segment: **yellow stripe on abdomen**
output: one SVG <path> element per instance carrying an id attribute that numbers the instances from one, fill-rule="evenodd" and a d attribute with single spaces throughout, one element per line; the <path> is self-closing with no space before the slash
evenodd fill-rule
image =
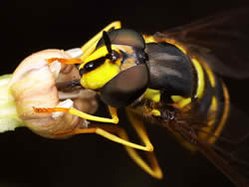
<path id="1" fill-rule="evenodd" d="M 223 113 L 218 125 L 214 132 L 214 136 L 212 136 L 209 140 L 210 143 L 214 143 L 221 134 L 222 130 L 223 130 L 227 120 L 229 113 L 230 109 L 230 105 L 229 94 L 227 88 L 224 83 L 222 83 L 222 87 L 224 96 L 224 104 Z"/>

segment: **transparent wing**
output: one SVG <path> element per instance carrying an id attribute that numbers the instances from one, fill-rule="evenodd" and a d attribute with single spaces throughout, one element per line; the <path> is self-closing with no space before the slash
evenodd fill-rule
<path id="1" fill-rule="evenodd" d="M 167 126 L 172 131 L 178 134 L 186 140 L 193 145 L 208 159 L 225 175 L 237 186 L 249 186 L 249 117 L 244 113 L 234 108 L 232 108 L 231 114 L 220 136 L 219 137 L 215 137 L 215 135 L 211 135 L 218 140 L 213 144 L 211 144 L 198 138 L 198 134 L 199 134 L 203 126 L 197 121 L 193 119 L 182 120 L 182 122 Z M 201 133 L 209 133 L 205 131 Z"/>
<path id="2" fill-rule="evenodd" d="M 223 158 L 225 164 L 229 166 L 234 172 L 233 174 L 236 178 L 240 178 L 244 177 L 246 180 L 243 182 L 248 185 L 243 186 L 249 186 L 249 118 L 246 114 L 232 106 L 228 121 L 225 126 L 221 135 L 217 142 L 211 146 L 216 153 L 218 155 Z M 232 173 L 228 173 L 227 175 L 232 175 Z M 235 176 L 237 172 L 238 176 Z M 236 182 L 236 180 L 233 181 Z"/>
<path id="3" fill-rule="evenodd" d="M 161 39 L 165 38 L 172 39 L 181 44 L 193 55 L 195 55 L 209 63 L 213 70 L 217 73 L 221 75 L 240 79 L 249 77 L 249 12 L 249 8 L 242 8 L 214 15 L 198 21 L 192 23 L 167 30 L 164 32 L 159 32 L 154 35 L 156 38 Z"/>

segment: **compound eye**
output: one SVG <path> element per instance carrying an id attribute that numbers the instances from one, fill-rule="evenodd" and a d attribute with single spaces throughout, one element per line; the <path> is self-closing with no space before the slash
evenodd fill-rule
<path id="1" fill-rule="evenodd" d="M 118 108 L 122 107 L 127 106 L 133 102 L 142 95 L 147 88 L 149 81 L 149 73 L 148 68 L 145 64 L 142 64 L 135 66 L 119 73 L 119 74 L 106 84 L 100 90 L 100 97 L 105 103 Z"/>
<path id="2" fill-rule="evenodd" d="M 130 46 L 136 48 L 140 49 L 144 49 L 145 47 L 145 42 L 141 34 L 138 33 L 132 30 L 128 29 L 118 29 L 108 32 L 108 36 L 111 44 L 122 45 Z M 105 43 L 103 37 L 98 43 L 96 47 L 97 49 Z"/>

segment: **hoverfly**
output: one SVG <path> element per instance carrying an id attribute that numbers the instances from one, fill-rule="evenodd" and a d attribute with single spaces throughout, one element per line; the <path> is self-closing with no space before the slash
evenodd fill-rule
<path id="1" fill-rule="evenodd" d="M 153 152 L 153 146 L 150 141 L 143 125 L 143 120 L 145 119 L 167 128 L 169 132 L 174 134 L 187 149 L 200 151 L 206 157 L 237 186 L 249 186 L 249 170 L 248 157 L 244 156 L 248 153 L 249 125 L 244 120 L 242 124 L 227 123 L 231 109 L 228 89 L 220 77 L 225 76 L 242 79 L 249 77 L 249 57 L 247 52 L 248 36 L 243 31 L 247 30 L 248 22 L 247 10 L 238 10 L 214 16 L 186 25 L 151 35 L 142 35 L 132 30 L 121 28 L 120 22 L 113 22 L 100 32 L 82 47 L 83 55 L 78 59 L 55 59 L 62 63 L 69 64 L 79 64 L 79 71 L 81 78 L 77 83 L 85 88 L 98 92 L 101 100 L 107 105 L 112 119 L 83 116 L 81 111 L 62 107 L 35 109 L 36 112 L 50 112 L 63 111 L 95 121 L 118 124 L 117 108 L 125 108 L 130 121 L 144 145 L 139 145 L 131 143 L 124 131 L 113 126 L 103 127 L 101 135 L 116 142 L 123 144 L 131 157 L 144 171 L 157 178 L 162 178 L 162 173 Z M 95 133 L 101 129 L 101 125 L 91 131 L 87 129 L 78 130 L 72 134 L 89 133 Z M 149 164 L 137 153 L 135 149 L 147 151 Z"/>

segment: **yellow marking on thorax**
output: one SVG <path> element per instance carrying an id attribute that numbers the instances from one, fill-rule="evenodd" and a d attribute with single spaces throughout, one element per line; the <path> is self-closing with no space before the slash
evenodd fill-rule
<path id="1" fill-rule="evenodd" d="M 151 100 L 155 102 L 159 102 L 161 98 L 161 95 L 160 90 L 152 89 L 148 88 L 145 92 L 144 94 L 144 98 Z"/>
<path id="2" fill-rule="evenodd" d="M 143 37 L 145 41 L 145 43 L 156 43 L 159 41 L 156 41 L 154 37 L 150 35 L 143 35 Z"/>
<path id="3" fill-rule="evenodd" d="M 178 95 L 172 95 L 171 98 L 174 103 L 174 105 L 178 108 L 183 108 L 189 104 L 191 103 L 192 99 L 190 97 L 186 98 Z"/>
<path id="4" fill-rule="evenodd" d="M 161 115 L 161 114 L 160 110 L 151 108 L 152 107 L 144 106 L 139 108 L 138 108 L 137 112 L 140 111 L 140 113 L 144 113 L 141 115 L 146 116 L 151 116 L 149 117 L 153 116 L 160 117 Z"/>
<path id="5" fill-rule="evenodd" d="M 152 89 L 148 88 L 145 92 L 143 97 L 146 99 L 148 99 L 156 103 L 160 102 L 161 96 L 160 90 Z M 147 113 L 154 116 L 161 116 L 161 112 L 157 109 L 152 109 L 152 110 L 147 108 L 148 112 L 147 110 Z"/>
<path id="6" fill-rule="evenodd" d="M 159 110 L 155 109 L 154 109 L 151 111 L 151 115 L 155 116 L 159 116 L 157 117 L 161 116 L 161 112 Z"/>

